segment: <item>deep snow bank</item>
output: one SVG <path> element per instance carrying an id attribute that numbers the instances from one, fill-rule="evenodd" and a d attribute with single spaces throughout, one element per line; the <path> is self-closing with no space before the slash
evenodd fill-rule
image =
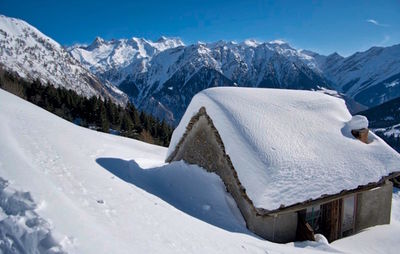
<path id="1" fill-rule="evenodd" d="M 39 216 L 35 211 L 37 207 L 29 192 L 24 192 L 18 191 L 8 186 L 9 185 L 7 181 L 0 177 L 0 249 L 1 253 L 29 253 L 33 254 L 40 253 L 64 253 L 59 240 L 55 239 L 52 233 L 51 226 L 47 221 Z"/>

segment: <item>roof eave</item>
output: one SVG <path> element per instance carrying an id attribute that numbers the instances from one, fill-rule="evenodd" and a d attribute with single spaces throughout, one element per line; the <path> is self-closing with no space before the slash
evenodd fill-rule
<path id="1" fill-rule="evenodd" d="M 400 176 L 400 171 L 390 173 L 388 176 L 384 176 L 377 182 L 372 182 L 365 185 L 359 185 L 357 188 L 349 190 L 343 190 L 338 193 L 334 194 L 322 194 L 319 198 L 306 200 L 307 201 L 300 202 L 287 206 L 281 206 L 280 208 L 272 210 L 268 210 L 263 208 L 256 208 L 259 216 L 275 216 L 279 214 L 292 212 L 300 210 L 308 206 L 311 206 L 316 204 L 325 203 L 338 199 L 347 195 L 358 193 L 382 186 L 387 181 L 393 178 Z"/>

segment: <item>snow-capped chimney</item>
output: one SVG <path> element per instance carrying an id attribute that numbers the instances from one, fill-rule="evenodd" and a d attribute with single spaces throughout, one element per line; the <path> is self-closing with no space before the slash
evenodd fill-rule
<path id="1" fill-rule="evenodd" d="M 364 116 L 359 115 L 354 115 L 349 123 L 349 126 L 351 130 L 352 135 L 364 143 L 368 144 L 368 135 L 369 131 L 368 126 L 368 119 Z"/>

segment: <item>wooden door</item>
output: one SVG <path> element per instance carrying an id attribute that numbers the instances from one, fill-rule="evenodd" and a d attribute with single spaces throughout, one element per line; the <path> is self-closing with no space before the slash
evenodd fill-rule
<path id="1" fill-rule="evenodd" d="M 321 233 L 326 237 L 329 242 L 331 242 L 339 238 L 341 234 L 341 218 L 342 204 L 342 200 L 340 199 L 322 205 L 322 218 Z"/>

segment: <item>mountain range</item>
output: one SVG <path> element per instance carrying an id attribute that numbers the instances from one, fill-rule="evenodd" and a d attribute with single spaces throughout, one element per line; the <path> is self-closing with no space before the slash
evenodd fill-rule
<path id="1" fill-rule="evenodd" d="M 199 43 L 186 46 L 178 38 L 170 38 L 162 37 L 155 42 L 137 38 L 107 41 L 97 38 L 90 46 L 70 48 L 71 55 L 77 59 L 87 68 L 92 70 L 103 81 L 108 81 L 113 83 L 130 96 L 138 107 L 148 111 L 160 117 L 165 117 L 169 120 L 176 123 L 181 117 L 194 94 L 208 87 L 219 86 L 273 87 L 278 88 L 309 89 L 317 89 L 321 87 L 330 87 L 329 82 L 315 64 L 313 58 L 292 48 L 288 44 L 277 41 L 268 43 L 260 43 L 250 40 L 240 43 L 219 41 L 215 43 Z"/>
<path id="2" fill-rule="evenodd" d="M 284 41 L 258 42 L 250 39 L 240 43 L 221 41 L 210 43 L 200 42 L 186 46 L 180 39 L 162 37 L 155 42 L 137 38 L 106 41 L 98 37 L 91 45 L 70 47 L 69 52 L 87 68 L 97 75 L 103 82 L 110 82 L 117 86 L 129 96 L 139 108 L 146 110 L 159 117 L 166 118 L 172 122 L 177 123 L 184 112 L 193 95 L 206 88 L 216 86 L 235 86 L 303 89 L 317 89 L 326 88 L 336 90 L 354 106 L 353 112 L 375 106 L 400 96 L 400 45 L 388 47 L 374 47 L 364 52 L 358 52 L 348 57 L 343 57 L 336 53 L 326 56 L 307 50 L 297 50 Z"/>
<path id="3" fill-rule="evenodd" d="M 177 124 L 194 94 L 208 87 L 224 86 L 262 87 L 317 90 L 325 89 L 336 90 L 347 102 L 353 112 L 359 111 L 376 106 L 400 96 L 400 44 L 389 47 L 373 47 L 369 50 L 344 57 L 336 53 L 326 56 L 307 50 L 297 50 L 284 41 L 259 42 L 254 40 L 247 40 L 242 42 L 220 41 L 209 43 L 200 42 L 186 45 L 178 38 L 162 37 L 156 41 L 139 38 L 105 40 L 98 37 L 89 45 L 75 45 L 68 47 L 62 47 L 56 42 L 22 20 L 0 16 L 0 63 L 3 68 L 16 72 L 22 77 L 41 80 L 59 86 L 65 86 L 87 96 L 109 97 L 123 104 L 129 99 L 139 108 L 168 121 L 173 124 Z"/>

